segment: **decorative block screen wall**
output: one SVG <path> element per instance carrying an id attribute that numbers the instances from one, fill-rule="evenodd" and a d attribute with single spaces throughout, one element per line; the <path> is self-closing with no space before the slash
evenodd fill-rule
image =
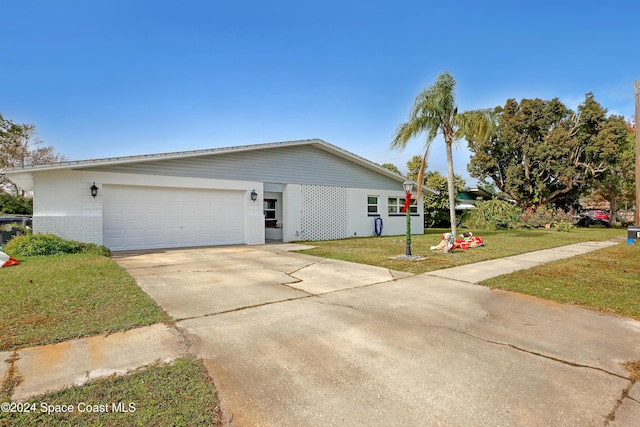
<path id="1" fill-rule="evenodd" d="M 301 187 L 301 236 L 302 240 L 327 240 L 344 238 L 348 237 L 348 209 L 347 188 L 343 187 L 303 185 Z"/>

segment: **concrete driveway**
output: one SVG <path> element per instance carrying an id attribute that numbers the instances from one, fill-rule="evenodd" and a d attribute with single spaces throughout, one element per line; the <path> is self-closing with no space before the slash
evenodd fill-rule
<path id="1" fill-rule="evenodd" d="M 427 426 L 623 426 L 640 424 L 640 387 L 621 364 L 640 359 L 640 322 L 500 291 L 433 274 L 413 276 L 384 269 L 288 252 L 292 245 L 204 248 L 160 252 L 117 254 L 116 258 L 138 282 L 140 286 L 170 314 L 191 339 L 190 351 L 203 359 L 215 383 L 230 426 L 314 426 L 321 425 L 378 426 L 398 425 Z"/>

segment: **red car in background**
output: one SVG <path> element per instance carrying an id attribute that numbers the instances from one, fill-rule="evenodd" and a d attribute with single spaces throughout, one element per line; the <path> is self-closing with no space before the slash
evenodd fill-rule
<path id="1" fill-rule="evenodd" d="M 589 211 L 582 212 L 579 217 L 576 225 L 580 226 L 587 227 L 591 225 L 602 225 L 609 228 L 611 224 L 609 212 L 602 210 L 587 210 Z"/>

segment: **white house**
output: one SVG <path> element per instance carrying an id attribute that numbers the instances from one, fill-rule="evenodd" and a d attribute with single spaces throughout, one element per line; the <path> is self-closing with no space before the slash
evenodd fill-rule
<path id="1" fill-rule="evenodd" d="M 52 233 L 65 238 L 105 245 L 113 250 L 145 249 L 235 244 L 263 244 L 267 241 L 293 241 L 337 239 L 355 236 L 371 236 L 382 221 L 382 235 L 402 235 L 406 229 L 405 215 L 400 212 L 404 202 L 403 177 L 367 160 L 319 139 L 304 140 L 192 151 L 65 162 L 19 168 L 6 168 L 0 171 L 26 191 L 34 191 L 33 227 L 35 232 Z M 422 195 L 417 204 L 412 206 L 411 233 L 423 234 Z"/>

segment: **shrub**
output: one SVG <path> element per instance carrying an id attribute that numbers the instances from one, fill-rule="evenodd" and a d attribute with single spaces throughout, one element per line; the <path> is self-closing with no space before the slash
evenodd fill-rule
<path id="1" fill-rule="evenodd" d="M 52 234 L 32 234 L 17 236 L 11 239 L 4 248 L 4 252 L 15 257 L 24 257 L 48 255 L 54 255 L 74 253 L 91 253 L 105 256 L 109 256 L 110 252 L 108 248 L 89 243 L 89 244 L 71 240 L 66 240 Z"/>
<path id="2" fill-rule="evenodd" d="M 33 200 L 25 198 L 21 196 L 6 194 L 0 194 L 0 213 L 7 215 L 32 215 L 33 211 Z"/>
<path id="3" fill-rule="evenodd" d="M 556 230 L 560 232 L 568 232 L 575 228 L 573 222 L 570 222 L 562 220 L 563 221 L 555 222 L 553 225 Z"/>
<path id="4" fill-rule="evenodd" d="M 476 209 L 470 210 L 463 220 L 465 226 L 475 228 L 518 228 L 521 222 L 520 217 L 522 213 L 520 209 L 515 205 L 506 201 L 495 199 L 484 201 L 480 200 L 476 202 Z"/>
<path id="5" fill-rule="evenodd" d="M 556 209 L 552 206 L 540 206 L 535 211 L 523 214 L 522 219 L 525 227 L 534 228 L 544 227 L 548 226 L 556 228 L 561 228 L 557 231 L 569 231 L 574 228 L 574 216 L 572 211 L 566 212 L 560 209 Z"/>
<path id="6" fill-rule="evenodd" d="M 545 206 L 541 206 L 534 211 L 526 212 L 522 215 L 522 219 L 525 227 L 532 228 L 540 228 L 545 227 L 548 223 L 549 225 L 553 222 L 554 214 L 554 210 L 549 208 Z"/>

